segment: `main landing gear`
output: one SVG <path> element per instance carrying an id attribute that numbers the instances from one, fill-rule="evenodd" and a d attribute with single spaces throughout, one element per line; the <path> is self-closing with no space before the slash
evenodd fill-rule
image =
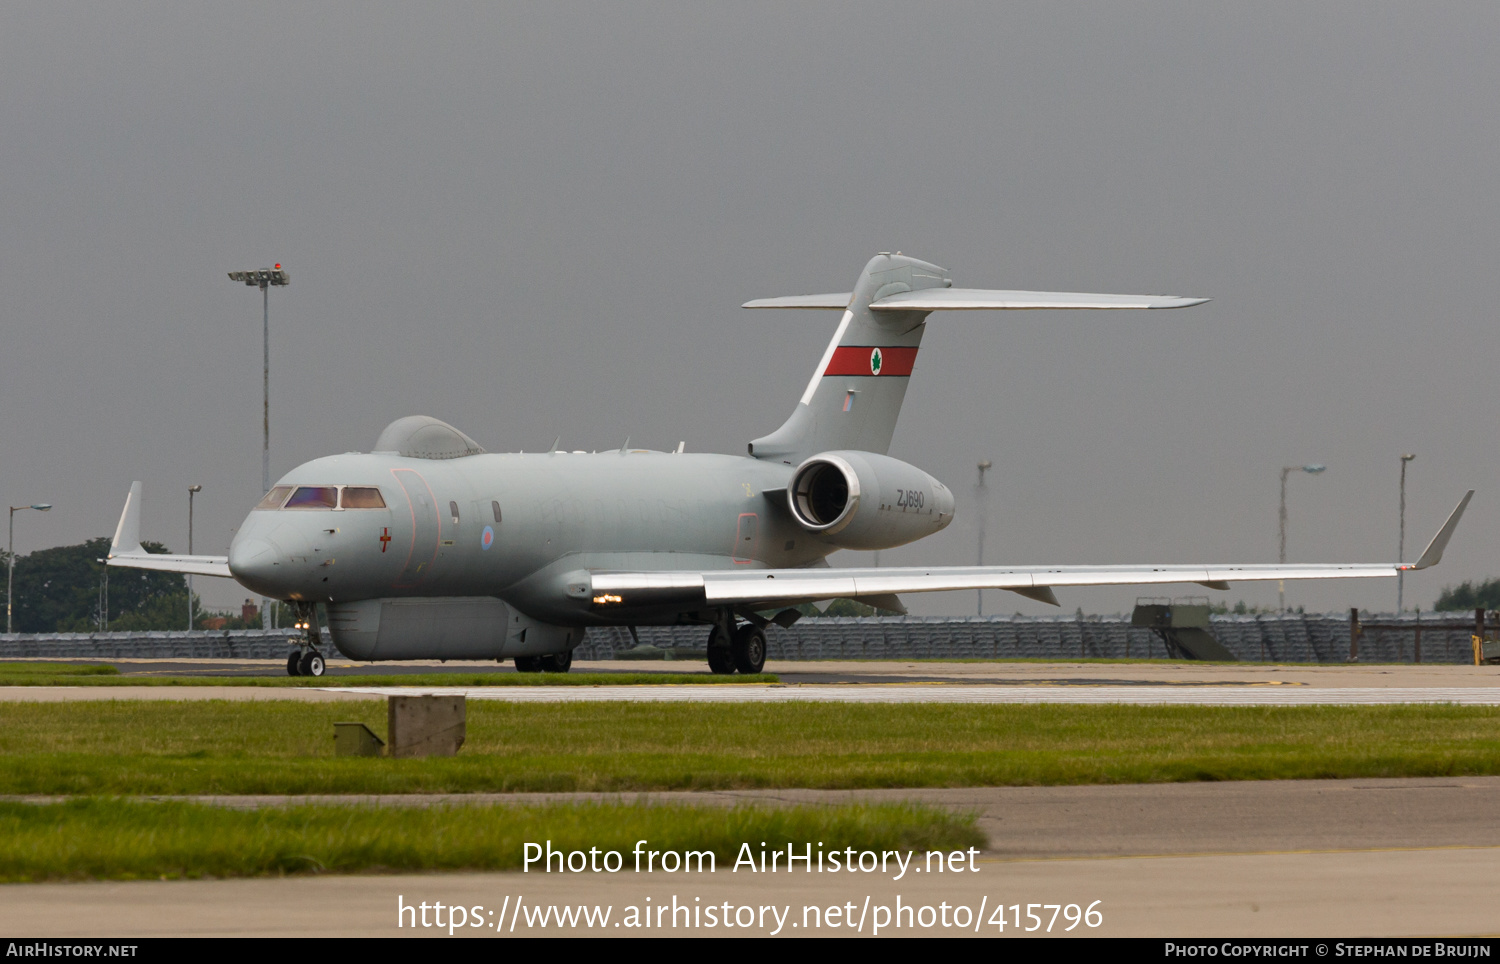
<path id="1" fill-rule="evenodd" d="M 311 603 L 296 602 L 297 618 L 294 628 L 304 631 L 301 639 L 290 641 L 298 647 L 289 654 L 287 664 L 287 672 L 289 676 L 322 677 L 326 670 L 326 660 L 316 647 L 319 637 L 317 626 L 315 605 Z"/>
<path id="2" fill-rule="evenodd" d="M 728 675 L 737 671 L 743 674 L 759 674 L 763 669 L 766 657 L 766 641 L 764 630 L 752 623 L 747 623 L 736 628 L 731 632 L 725 631 L 732 623 L 733 616 L 729 616 L 711 630 L 707 647 L 708 664 L 713 674 Z"/>
<path id="3" fill-rule="evenodd" d="M 567 673 L 571 667 L 572 653 L 571 651 L 562 653 L 543 656 L 521 656 L 515 657 L 515 664 L 518 672 L 533 673 L 547 672 L 552 673 Z"/>

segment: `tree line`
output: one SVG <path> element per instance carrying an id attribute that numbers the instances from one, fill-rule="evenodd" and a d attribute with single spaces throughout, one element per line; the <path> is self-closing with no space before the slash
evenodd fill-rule
<path id="1" fill-rule="evenodd" d="M 24 633 L 184 630 L 188 611 L 188 588 L 183 574 L 104 566 L 103 561 L 112 540 L 98 537 L 77 545 L 55 547 L 15 556 L 13 620 L 15 632 Z M 222 629 L 260 628 L 259 615 L 247 624 L 237 613 L 222 614 L 196 609 L 195 626 L 200 629 L 207 620 L 225 619 Z M 166 545 L 149 541 L 143 545 L 148 552 L 168 553 Z M 9 565 L 5 551 L 0 549 L 0 565 Z"/>

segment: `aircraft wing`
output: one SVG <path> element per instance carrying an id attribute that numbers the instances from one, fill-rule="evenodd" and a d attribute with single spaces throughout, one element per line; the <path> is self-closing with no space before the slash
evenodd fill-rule
<path id="1" fill-rule="evenodd" d="M 786 604 L 832 598 L 857 598 L 905 593 L 998 588 L 1057 605 L 1053 587 L 1189 583 L 1225 591 L 1231 582 L 1387 577 L 1402 571 L 1425 569 L 1437 564 L 1474 492 L 1469 490 L 1415 564 L 1215 565 L 986 567 L 921 567 L 675 572 L 599 572 L 591 575 L 591 588 L 595 606 L 629 605 L 633 600 L 703 594 L 699 598 L 712 605 Z"/>
<path id="2" fill-rule="evenodd" d="M 848 308 L 853 296 L 853 292 L 843 292 L 800 296 L 785 296 L 753 300 L 743 304 L 742 308 L 785 308 L 808 309 L 841 310 Z"/>
<path id="3" fill-rule="evenodd" d="M 207 556 L 148 553 L 140 543 L 140 524 L 141 482 L 135 481 L 132 485 L 106 560 L 107 565 L 113 566 L 233 578 L 228 566 L 227 556 Z"/>

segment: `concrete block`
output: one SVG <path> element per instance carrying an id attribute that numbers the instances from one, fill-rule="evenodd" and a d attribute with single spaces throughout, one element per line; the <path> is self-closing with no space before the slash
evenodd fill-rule
<path id="1" fill-rule="evenodd" d="M 381 755 L 385 744 L 366 724 L 358 722 L 335 722 L 335 756 L 352 756 L 377 757 Z"/>
<path id="2" fill-rule="evenodd" d="M 466 699 L 462 696 L 389 696 L 388 701 L 389 755 L 395 757 L 454 756 L 466 739 Z"/>

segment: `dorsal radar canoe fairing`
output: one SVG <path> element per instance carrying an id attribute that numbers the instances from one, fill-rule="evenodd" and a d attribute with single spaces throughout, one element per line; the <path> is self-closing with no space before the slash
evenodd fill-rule
<path id="1" fill-rule="evenodd" d="M 1466 493 L 1415 564 L 1216 565 L 997 567 L 920 567 L 679 572 L 602 572 L 593 574 L 591 589 L 597 605 L 629 606 L 635 594 L 657 601 L 675 592 L 684 598 L 695 596 L 710 604 L 765 608 L 833 598 L 879 597 L 905 593 L 989 589 L 1004 589 L 1057 605 L 1052 588 L 1129 585 L 1197 584 L 1223 590 L 1232 582 L 1391 577 L 1402 571 L 1426 569 L 1437 564 L 1474 492 Z"/>

